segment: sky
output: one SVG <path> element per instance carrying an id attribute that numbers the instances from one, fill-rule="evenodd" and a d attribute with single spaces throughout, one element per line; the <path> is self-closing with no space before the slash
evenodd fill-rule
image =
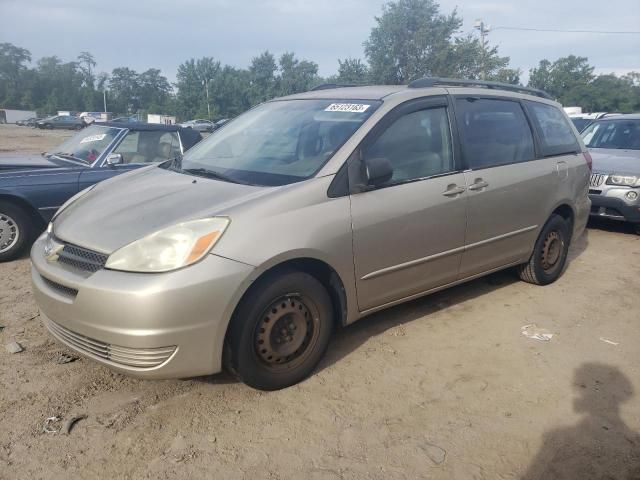
<path id="1" fill-rule="evenodd" d="M 158 68 L 173 82 L 178 65 L 188 59 L 209 56 L 234 67 L 247 67 L 253 58 L 266 49 L 277 55 L 292 50 L 298 57 L 318 62 L 320 75 L 328 76 L 337 72 L 339 58 L 364 57 L 363 45 L 382 10 L 383 0 L 103 0 L 0 0 L 0 42 L 9 42 L 30 50 L 34 61 L 41 57 L 55 55 L 66 61 L 74 60 L 81 51 L 91 51 L 98 64 L 96 70 L 109 72 L 115 67 L 126 66 L 140 72 L 150 68 Z M 446 14 L 456 8 L 465 22 L 459 34 L 474 33 L 474 20 L 481 18 L 493 28 L 488 37 L 490 44 L 498 46 L 500 55 L 511 57 L 511 66 L 521 68 L 525 74 L 543 58 L 552 60 L 571 54 L 586 56 L 597 73 L 640 71 L 640 35 L 617 35 L 538 32 L 506 30 L 498 27 L 515 27 L 580 30 L 640 31 L 640 0 L 440 0 L 441 11 Z"/>

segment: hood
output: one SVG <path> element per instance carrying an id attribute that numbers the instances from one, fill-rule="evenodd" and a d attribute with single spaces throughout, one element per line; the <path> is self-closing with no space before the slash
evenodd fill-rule
<path id="1" fill-rule="evenodd" d="M 184 221 L 218 215 L 228 215 L 232 208 L 273 192 L 282 187 L 260 187 L 237 184 L 178 173 L 154 166 L 137 170 L 100 183 L 95 188 L 64 210 L 54 222 L 54 234 L 63 241 L 108 254 L 132 242 L 157 231 Z"/>
<path id="2" fill-rule="evenodd" d="M 595 148 L 589 150 L 593 160 L 593 171 L 599 173 L 615 173 L 640 174 L 640 150 L 608 149 L 599 149 Z"/>
<path id="3" fill-rule="evenodd" d="M 27 155 L 21 156 L 9 155 L 7 156 L 0 156 L 0 172 L 7 171 L 26 170 L 30 171 L 39 169 L 58 168 L 68 166 L 76 166 L 76 163 L 62 160 L 53 157 L 49 158 L 39 155 Z"/>

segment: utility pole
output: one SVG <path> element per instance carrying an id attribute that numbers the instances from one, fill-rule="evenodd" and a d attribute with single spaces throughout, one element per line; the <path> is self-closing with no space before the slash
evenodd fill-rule
<path id="1" fill-rule="evenodd" d="M 104 113 L 108 112 L 107 111 L 106 94 L 106 90 L 103 90 L 103 101 Z"/>
<path id="2" fill-rule="evenodd" d="M 481 74 L 482 80 L 486 80 L 486 56 L 488 43 L 486 37 L 490 31 L 490 27 L 484 23 L 484 21 L 480 19 L 477 19 L 474 24 L 475 29 L 479 30 L 481 39 L 482 55 L 482 67 Z"/>
<path id="3" fill-rule="evenodd" d="M 208 84 L 210 80 L 205 78 L 206 79 L 202 81 L 202 83 L 205 87 L 206 92 L 207 104 L 208 116 L 208 120 L 211 120 L 210 105 L 209 97 Z"/>

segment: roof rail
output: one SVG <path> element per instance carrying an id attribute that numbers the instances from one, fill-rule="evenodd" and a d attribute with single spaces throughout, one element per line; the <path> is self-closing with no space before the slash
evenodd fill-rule
<path id="1" fill-rule="evenodd" d="M 343 84 L 329 83 L 325 83 L 327 84 L 322 84 L 315 87 L 310 90 L 311 91 L 323 90 L 330 89 L 344 88 L 355 87 L 364 86 L 366 85 L 350 84 Z"/>
<path id="2" fill-rule="evenodd" d="M 516 92 L 525 93 L 548 99 L 553 99 L 550 95 L 544 91 L 538 89 L 499 82 L 479 80 L 460 79 L 433 77 L 426 77 L 410 82 L 408 88 L 424 88 L 438 86 L 457 86 L 480 87 L 490 89 L 496 89 Z"/>

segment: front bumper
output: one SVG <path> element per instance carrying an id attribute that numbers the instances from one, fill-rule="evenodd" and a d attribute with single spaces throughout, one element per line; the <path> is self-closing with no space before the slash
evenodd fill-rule
<path id="1" fill-rule="evenodd" d="M 33 244 L 31 255 L 33 292 L 45 324 L 54 337 L 77 352 L 125 374 L 146 378 L 183 378 L 220 372 L 225 333 L 234 308 L 249 284 L 253 266 L 209 254 L 199 263 L 177 271 L 159 274 L 140 274 L 114 271 L 102 269 L 92 274 L 55 262 L 48 262 L 44 255 L 43 236 Z"/>
<path id="2" fill-rule="evenodd" d="M 590 215 L 594 217 L 599 217 L 636 223 L 640 223 L 640 202 L 629 203 L 621 198 L 596 194 L 589 194 L 592 203 Z"/>

